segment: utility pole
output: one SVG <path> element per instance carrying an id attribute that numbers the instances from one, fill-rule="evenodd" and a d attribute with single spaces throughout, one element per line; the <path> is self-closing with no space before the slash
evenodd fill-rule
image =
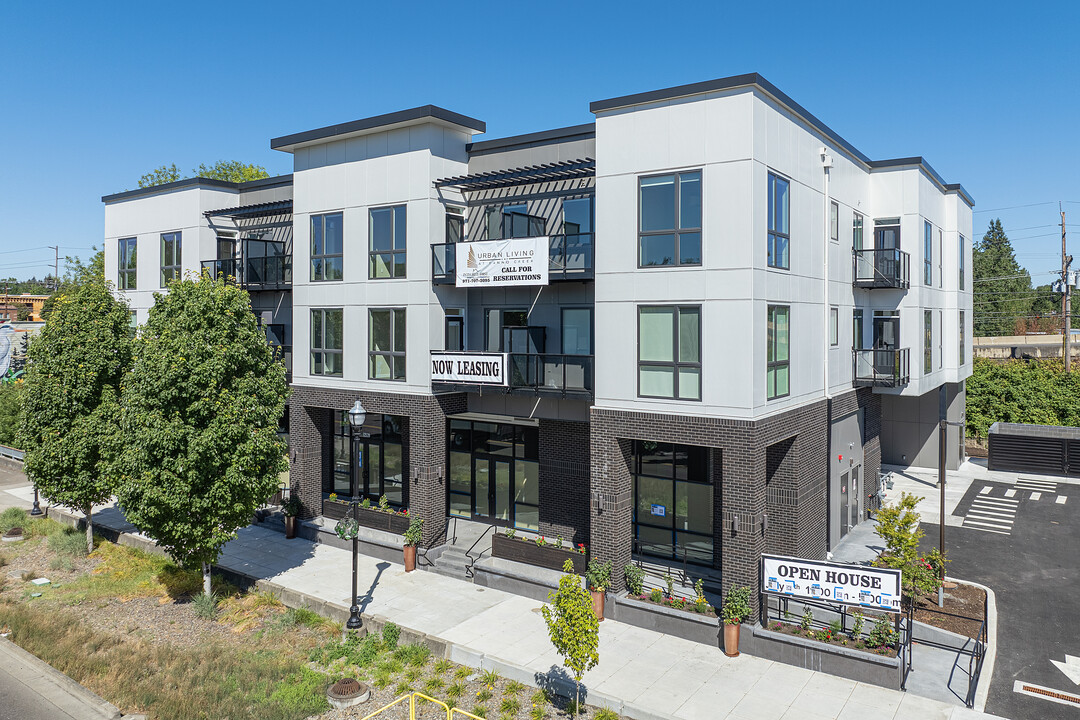
<path id="1" fill-rule="evenodd" d="M 1059 202 L 1059 208 L 1061 219 L 1062 265 L 1062 296 L 1064 324 L 1063 337 L 1063 354 L 1065 371 L 1070 373 L 1071 365 L 1071 290 L 1069 274 L 1069 269 L 1072 260 L 1071 256 L 1066 256 L 1066 237 L 1065 214 Z"/>

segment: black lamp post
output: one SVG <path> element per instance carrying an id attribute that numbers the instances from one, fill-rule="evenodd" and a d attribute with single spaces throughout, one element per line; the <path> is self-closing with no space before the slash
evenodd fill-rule
<path id="1" fill-rule="evenodd" d="M 353 512 L 353 519 L 356 524 L 352 534 L 352 587 L 350 615 L 345 627 L 350 630 L 358 630 L 363 626 L 357 599 L 358 551 L 358 510 L 359 502 L 354 498 L 350 504 Z M 362 428 L 366 419 L 366 412 L 358 398 L 348 413 L 348 417 L 351 429 L 355 432 Z"/>
<path id="2" fill-rule="evenodd" d="M 33 507 L 29 514 L 32 516 L 40 516 L 44 514 L 40 507 L 39 500 L 39 496 L 38 489 L 35 482 L 34 489 L 34 496 Z"/>

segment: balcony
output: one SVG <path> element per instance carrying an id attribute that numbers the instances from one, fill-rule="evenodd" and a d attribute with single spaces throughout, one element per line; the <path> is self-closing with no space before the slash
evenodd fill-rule
<path id="1" fill-rule="evenodd" d="M 518 395 L 542 397 L 560 397 L 592 399 L 594 394 L 593 380 L 594 372 L 594 355 L 531 353 L 507 353 L 506 358 L 506 385 L 456 382 L 433 381 L 433 385 L 441 389 L 476 392 L 482 388 L 486 391 L 500 391 Z M 433 358 L 446 353 L 432 351 Z"/>
<path id="2" fill-rule="evenodd" d="M 594 278 L 594 256 L 593 245 L 594 235 L 590 233 L 577 234 L 549 235 L 549 281 L 557 281 L 590 280 Z M 432 284 L 456 284 L 456 250 L 458 243 L 443 243 L 432 245 Z"/>
<path id="3" fill-rule="evenodd" d="M 241 257 L 202 261 L 201 268 L 208 271 L 215 277 L 221 276 L 234 278 L 238 285 L 244 289 L 256 291 L 265 290 L 281 290 L 290 288 L 292 279 L 292 256 L 285 253 L 283 242 L 257 239 L 244 239 L 241 243 Z"/>
<path id="4" fill-rule="evenodd" d="M 907 289 L 910 285 L 910 254 L 895 248 L 887 249 L 863 249 L 854 251 L 854 286 L 858 288 L 874 289 L 881 288 Z"/>
<path id="5" fill-rule="evenodd" d="M 854 351 L 854 384 L 859 387 L 904 387 L 910 382 L 909 367 L 909 348 L 900 349 L 862 349 Z"/>
<path id="6" fill-rule="evenodd" d="M 292 380 L 293 361 L 292 352 L 292 346 L 282 345 L 270 342 L 270 346 L 275 356 L 282 359 L 286 370 L 286 382 L 291 384 Z"/>

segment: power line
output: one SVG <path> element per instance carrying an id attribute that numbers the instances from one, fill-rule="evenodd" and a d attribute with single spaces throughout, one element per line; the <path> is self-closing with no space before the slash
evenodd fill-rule
<path id="1" fill-rule="evenodd" d="M 998 211 L 1033 207 L 1055 203 L 1055 201 L 1042 202 L 1029 204 L 996 208 L 974 211 L 973 214 L 993 212 L 998 212 Z M 1072 202 L 1071 200 L 1066 202 Z"/>

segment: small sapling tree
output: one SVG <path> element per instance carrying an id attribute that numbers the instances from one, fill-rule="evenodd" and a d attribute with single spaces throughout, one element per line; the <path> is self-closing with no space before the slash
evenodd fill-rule
<path id="1" fill-rule="evenodd" d="M 189 567 L 202 565 L 204 592 L 210 595 L 210 567 L 240 527 L 247 525 L 258 506 L 275 491 L 279 473 L 285 470 L 284 445 L 275 435 L 288 393 L 283 363 L 275 358 L 251 309 L 247 293 L 225 281 L 204 276 L 170 283 L 168 294 L 155 294 L 155 303 L 135 345 L 133 368 L 124 380 L 121 423 L 124 445 L 118 461 L 121 476 L 116 494 L 129 520 L 149 535 L 179 563 Z"/>
<path id="2" fill-rule="evenodd" d="M 556 650 L 563 658 L 564 664 L 573 674 L 575 681 L 575 711 L 580 712 L 580 683 L 584 673 L 598 663 L 599 622 L 593 611 L 590 594 L 582 587 L 579 576 L 575 575 L 572 561 L 567 559 L 563 567 L 564 575 L 560 578 L 558 590 L 549 593 L 550 605 L 542 606 L 542 613 L 547 624 L 551 641 Z"/>
<path id="3" fill-rule="evenodd" d="M 92 506 L 106 501 L 113 495 L 114 483 L 108 468 L 108 452 L 118 431 L 120 385 L 131 360 L 132 344 L 129 335 L 130 309 L 114 297 L 102 279 L 95 279 L 78 286 L 72 293 L 58 296 L 45 328 L 30 344 L 26 385 L 22 395 L 22 420 L 17 439 L 25 454 L 25 471 L 43 495 L 54 503 L 85 514 L 88 552 L 93 550 Z"/>

